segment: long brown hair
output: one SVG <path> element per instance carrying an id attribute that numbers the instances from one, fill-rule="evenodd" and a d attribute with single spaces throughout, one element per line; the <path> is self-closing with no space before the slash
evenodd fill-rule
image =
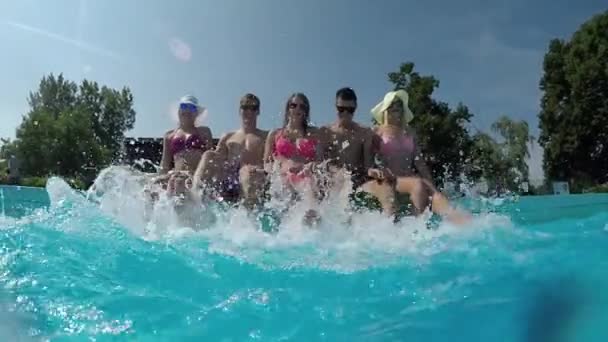
<path id="1" fill-rule="evenodd" d="M 294 98 L 298 98 L 302 100 L 306 106 L 306 113 L 303 125 L 304 131 L 304 133 L 307 133 L 310 123 L 310 103 L 307 97 L 302 93 L 293 93 L 288 99 L 286 103 L 284 115 L 284 120 L 283 127 L 286 127 L 289 120 L 289 106 L 291 102 Z"/>

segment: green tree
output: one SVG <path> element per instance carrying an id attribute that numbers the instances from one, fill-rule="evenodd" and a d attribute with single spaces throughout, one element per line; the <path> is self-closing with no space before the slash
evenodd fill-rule
<path id="1" fill-rule="evenodd" d="M 506 116 L 501 116 L 497 121 L 492 124 L 492 130 L 500 135 L 502 142 L 501 146 L 503 158 L 505 159 L 509 166 L 517 175 L 516 181 L 529 181 L 529 168 L 526 160 L 530 157 L 529 148 L 529 143 L 533 141 L 534 137 L 529 134 L 529 127 L 527 121 L 522 121 L 516 122 Z"/>
<path id="2" fill-rule="evenodd" d="M 0 147 L 0 159 L 6 159 L 10 158 L 11 155 L 16 155 L 17 153 L 16 144 L 10 139 L 4 138 L 0 138 L 0 143 L 2 144 Z"/>
<path id="3" fill-rule="evenodd" d="M 417 132 L 419 139 L 419 143 L 435 179 L 440 180 L 447 174 L 448 178 L 457 178 L 464 169 L 472 147 L 472 141 L 465 126 L 471 119 L 473 115 L 465 105 L 459 104 L 456 109 L 451 109 L 447 103 L 435 100 L 432 96 L 435 89 L 439 87 L 439 81 L 432 76 L 423 76 L 414 70 L 414 63 L 409 62 L 402 64 L 397 72 L 392 72 L 388 74 L 389 81 L 394 84 L 394 89 L 405 89 L 410 97 L 410 107 L 415 116 L 411 124 Z"/>
<path id="4" fill-rule="evenodd" d="M 482 178 L 486 180 L 490 189 L 496 189 L 499 184 L 504 184 L 505 182 L 501 175 L 506 175 L 508 168 L 502 156 L 500 145 L 488 133 L 479 132 L 472 137 L 472 155 L 471 160 L 467 174 L 474 180 L 478 180 Z"/>
<path id="5" fill-rule="evenodd" d="M 593 183 L 604 183 L 608 181 L 608 11 L 590 19 L 575 32 L 570 41 L 552 40 L 544 59 L 543 68 L 544 72 L 539 86 L 543 93 L 539 118 L 539 143 L 544 149 L 543 166 L 547 180 L 559 180 L 582 181 Z"/>
<path id="6" fill-rule="evenodd" d="M 534 138 L 529 135 L 529 128 L 527 122 L 523 121 L 515 122 L 504 115 L 492 124 L 492 131 L 498 135 L 496 139 L 486 133 L 479 132 L 473 136 L 473 142 L 470 175 L 477 179 L 482 177 L 487 181 L 490 188 L 500 191 L 508 190 L 513 191 L 518 191 L 522 182 L 529 180 L 529 171 L 526 159 L 530 157 L 528 145 Z"/>
<path id="7" fill-rule="evenodd" d="M 118 157 L 125 132 L 133 127 L 136 113 L 132 108 L 133 98 L 129 90 L 125 88 L 119 91 L 104 86 L 100 88 L 97 83 L 84 80 L 79 87 L 73 82 L 64 79 L 63 75 L 55 76 L 51 74 L 42 78 L 38 90 L 29 95 L 30 111 L 24 117 L 16 132 L 16 138 L 12 145 L 22 163 L 23 173 L 29 176 L 46 176 L 50 174 L 83 178 L 87 178 L 109 164 Z"/>

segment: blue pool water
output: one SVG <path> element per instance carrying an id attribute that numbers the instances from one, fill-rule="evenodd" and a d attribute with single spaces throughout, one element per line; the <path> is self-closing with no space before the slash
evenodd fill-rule
<path id="1" fill-rule="evenodd" d="M 476 211 L 474 223 L 465 229 L 441 223 L 437 229 L 427 230 L 423 220 L 407 220 L 395 226 L 375 212 L 358 214 L 346 225 L 328 204 L 326 218 L 318 229 L 308 229 L 294 222 L 284 222 L 277 234 L 266 234 L 243 212 L 233 211 L 220 218 L 211 228 L 197 233 L 179 224 L 168 208 L 164 213 L 157 207 L 151 221 L 143 220 L 142 205 L 131 191 L 132 182 L 118 183 L 94 200 L 76 192 L 59 179 L 52 179 L 46 189 L 0 187 L 1 208 L 0 225 L 0 341 L 15 341 L 413 341 L 608 341 L 608 195 L 551 196 L 496 200 L 470 199 L 468 205 Z"/>

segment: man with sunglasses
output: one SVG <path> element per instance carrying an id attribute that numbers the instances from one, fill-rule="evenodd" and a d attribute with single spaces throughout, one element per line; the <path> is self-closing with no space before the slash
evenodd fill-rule
<path id="1" fill-rule="evenodd" d="M 223 200 L 234 202 L 240 199 L 246 208 L 253 209 L 261 205 L 266 177 L 264 170 L 263 158 L 265 143 L 268 132 L 257 128 L 257 121 L 260 111 L 260 101 L 256 95 L 248 93 L 241 98 L 240 105 L 241 128 L 235 131 L 230 132 L 221 137 L 215 150 L 206 152 L 198 166 L 194 178 L 194 188 L 198 189 L 202 187 L 211 190 Z"/>
<path id="2" fill-rule="evenodd" d="M 336 100 L 337 120 L 328 126 L 324 127 L 324 134 L 326 142 L 325 158 L 329 160 L 330 170 L 335 179 L 338 175 L 338 171 L 345 171 L 350 174 L 355 189 L 366 180 L 367 170 L 371 167 L 373 162 L 372 145 L 372 132 L 369 128 L 361 126 L 353 120 L 357 105 L 357 97 L 353 89 L 349 88 L 341 88 L 336 93 Z"/>

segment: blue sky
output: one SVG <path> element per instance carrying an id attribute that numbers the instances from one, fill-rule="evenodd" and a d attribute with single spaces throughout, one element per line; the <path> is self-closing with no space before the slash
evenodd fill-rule
<path id="1" fill-rule="evenodd" d="M 169 112 L 172 105 L 181 95 L 194 93 L 209 110 L 205 122 L 218 135 L 238 125 L 238 99 L 245 92 L 255 92 L 262 100 L 261 128 L 278 127 L 286 96 L 295 91 L 305 92 L 312 102 L 312 119 L 318 124 L 328 123 L 336 117 L 333 102 L 336 89 L 346 85 L 355 88 L 360 98 L 358 116 L 362 122 L 369 123 L 369 110 L 390 87 L 386 74 L 407 60 L 415 62 L 419 72 L 434 74 L 441 83 L 435 97 L 453 104 L 464 102 L 475 114 L 474 125 L 484 131 L 501 113 L 529 121 L 533 134 L 537 133 L 537 115 L 540 96 L 538 88 L 544 53 L 550 39 L 555 37 L 568 38 L 585 20 L 607 8 L 604 1 L 588 0 L 573 6 L 573 1 L 497 1 L 315 0 L 303 1 L 257 0 L 177 1 L 59 0 L 55 1 L 13 0 L 0 3 L 0 73 L 1 77 L 0 136 L 14 136 L 14 130 L 27 110 L 27 96 L 45 74 L 62 72 L 72 80 L 91 79 L 113 87 L 129 86 L 134 93 L 137 116 L 135 128 L 129 135 L 158 136 L 176 125 Z"/>

